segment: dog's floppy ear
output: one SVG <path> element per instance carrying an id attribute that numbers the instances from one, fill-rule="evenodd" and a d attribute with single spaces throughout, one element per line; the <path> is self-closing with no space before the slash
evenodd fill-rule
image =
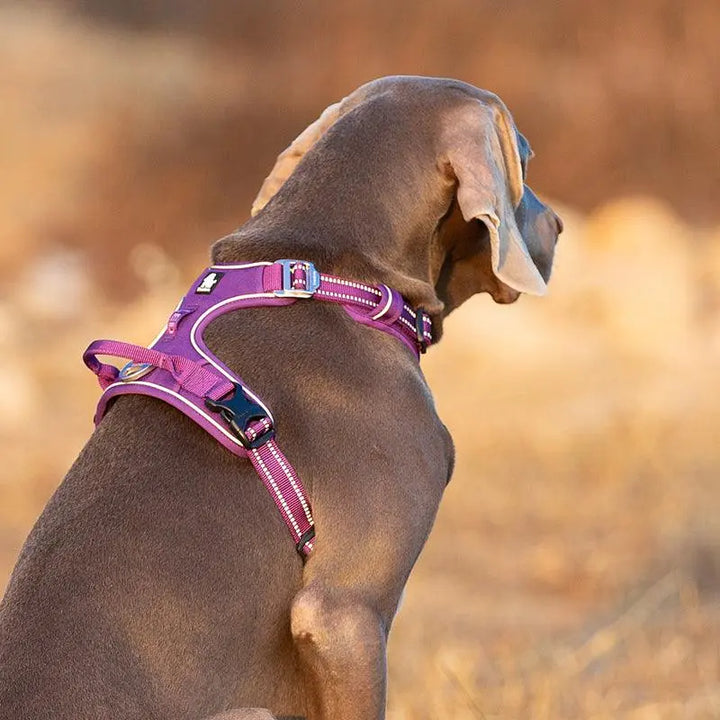
<path id="1" fill-rule="evenodd" d="M 278 157 L 274 166 L 262 185 L 259 192 L 252 205 L 251 213 L 253 217 L 259 213 L 290 176 L 302 158 L 308 151 L 322 136 L 329 127 L 338 119 L 343 100 L 328 106 L 317 119 L 304 130 Z"/>
<path id="2" fill-rule="evenodd" d="M 546 284 L 534 262 L 516 222 L 515 211 L 522 199 L 524 188 L 517 132 L 509 112 L 497 97 L 488 93 L 489 100 L 477 100 L 463 105 L 446 129 L 447 152 L 451 168 L 457 180 L 457 203 L 465 221 L 480 220 L 486 225 L 490 237 L 492 270 L 495 276 L 506 285 L 519 292 L 541 295 L 546 292 Z"/>

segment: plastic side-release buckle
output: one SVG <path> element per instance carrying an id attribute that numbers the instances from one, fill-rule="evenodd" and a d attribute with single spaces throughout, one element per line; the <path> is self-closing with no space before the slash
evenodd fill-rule
<path id="1" fill-rule="evenodd" d="M 255 449 L 263 445 L 275 436 L 275 431 L 272 422 L 267 413 L 260 405 L 248 399 L 240 385 L 234 383 L 235 390 L 231 398 L 216 401 L 206 396 L 205 401 L 206 407 L 212 411 L 219 413 L 228 424 L 231 430 L 245 449 Z M 248 436 L 249 425 L 255 421 L 262 421 L 265 430 L 258 432 L 254 427 L 251 432 L 253 437 Z"/>

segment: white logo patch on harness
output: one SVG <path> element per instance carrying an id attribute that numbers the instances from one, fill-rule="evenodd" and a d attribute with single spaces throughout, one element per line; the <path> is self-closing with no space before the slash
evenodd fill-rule
<path id="1" fill-rule="evenodd" d="M 223 272 L 216 272 L 214 271 L 207 274 L 195 291 L 196 294 L 210 294 L 214 289 L 224 274 Z"/>

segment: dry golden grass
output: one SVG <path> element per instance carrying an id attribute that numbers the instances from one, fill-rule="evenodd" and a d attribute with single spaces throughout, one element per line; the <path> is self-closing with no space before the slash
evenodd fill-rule
<path id="1" fill-rule="evenodd" d="M 720 717 L 720 521 L 717 516 L 720 464 L 720 232 L 687 227 L 651 199 L 627 198 L 607 205 L 586 219 L 567 210 L 550 296 L 500 308 L 485 297 L 475 298 L 449 320 L 444 341 L 422 361 L 442 415 L 456 438 L 458 462 L 433 534 L 412 578 L 390 642 L 390 719 L 599 720 L 697 720 Z M 97 336 L 148 342 L 199 267 L 177 266 L 152 242 L 128 251 L 139 291 L 131 303 L 113 305 L 87 271 L 86 256 L 49 241 L 46 230 L 64 219 L 95 212 L 85 192 L 99 157 L 113 142 L 106 120 L 123 108 L 130 90 L 157 107 L 156 95 L 174 81 L 193 103 L 195 89 L 217 75 L 182 42 L 159 46 L 138 40 L 133 53 L 137 63 L 119 64 L 121 53 L 106 37 L 51 25 L 39 34 L 32 55 L 45 70 L 36 75 L 26 58 L 24 15 L 3 10 L 0 31 L 0 78 L 9 90 L 0 123 L 9 170 L 0 181 L 0 217 L 10 220 L 0 235 L 0 356 L 0 587 L 4 586 L 25 534 L 89 434 L 97 387 L 79 359 L 83 348 Z M 64 118 L 41 112 L 46 88 L 72 95 Z M 77 75 L 56 58 L 98 59 Z"/>

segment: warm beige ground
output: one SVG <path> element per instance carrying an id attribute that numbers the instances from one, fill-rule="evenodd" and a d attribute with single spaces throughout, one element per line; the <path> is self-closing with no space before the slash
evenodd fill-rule
<path id="1" fill-rule="evenodd" d="M 682 225 L 663 207 L 648 199 L 623 199 L 584 219 L 568 211 L 550 296 L 503 308 L 479 297 L 450 319 L 443 343 L 423 360 L 440 412 L 457 438 L 458 464 L 432 537 L 414 575 L 393 632 L 390 660 L 392 720 L 485 718 L 499 720 L 720 719 L 720 372 L 720 230 L 698 230 Z M 25 534 L 89 433 L 96 387 L 79 360 L 86 343 L 99 336 L 148 342 L 203 261 L 204 246 L 232 224 L 223 216 L 216 225 L 185 226 L 183 265 L 177 268 L 159 247 L 197 205 L 196 176 L 173 175 L 176 183 L 145 202 L 159 213 L 148 219 L 148 242 L 133 247 L 122 244 L 124 215 L 107 204 L 116 196 L 101 169 L 116 165 L 125 122 L 146 129 L 150 144 L 180 131 L 171 121 L 199 111 L 208 94 L 232 91 L 242 98 L 243 78 L 225 76 L 217 58 L 196 55 L 191 44 L 137 40 L 127 63 L 127 48 L 85 29 L 49 26 L 27 33 L 28 16 L 3 10 L 0 26 L 0 83 L 5 89 L 0 124 L 4 170 L 0 179 L 0 582 L 3 587 Z M 135 270 L 124 283 L 133 298 L 125 304 L 108 300 L 116 257 Z M 143 217 L 142 173 L 120 188 L 137 187 L 133 215 Z M 101 288 L 85 272 L 91 265 L 102 280 Z M 87 230 L 108 226 L 109 236 Z M 172 111 L 162 123 L 152 114 Z"/>

